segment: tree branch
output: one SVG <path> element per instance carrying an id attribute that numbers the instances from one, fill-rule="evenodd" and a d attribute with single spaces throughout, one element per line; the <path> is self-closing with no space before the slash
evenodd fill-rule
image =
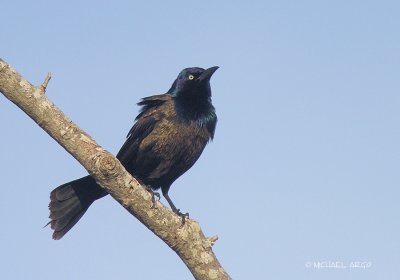
<path id="1" fill-rule="evenodd" d="M 115 157 L 96 143 L 92 138 L 75 124 L 47 98 L 45 94 L 46 88 L 51 77 L 50 72 L 41 86 L 35 87 L 31 84 L 4 61 L 0 58 L 0 91 L 7 98 L 21 109 L 78 161 L 84 166 L 87 170 L 106 191 L 135 217 L 176 252 L 192 273 L 195 279 L 231 279 L 222 267 L 213 252 L 211 247 L 218 238 L 214 237 L 205 237 L 198 223 L 191 218 L 182 226 L 181 219 L 170 210 L 158 201 L 156 209 L 152 209 L 152 199 L 150 194 L 129 174 Z"/>

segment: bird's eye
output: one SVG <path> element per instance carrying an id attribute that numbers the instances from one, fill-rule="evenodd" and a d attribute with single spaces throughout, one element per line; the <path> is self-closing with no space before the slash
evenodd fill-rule
<path id="1" fill-rule="evenodd" d="M 194 78 L 194 76 L 193 75 L 189 75 L 188 78 L 189 80 L 193 80 Z"/>

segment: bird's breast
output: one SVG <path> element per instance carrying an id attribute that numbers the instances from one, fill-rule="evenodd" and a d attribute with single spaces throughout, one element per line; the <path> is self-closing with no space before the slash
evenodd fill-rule
<path id="1" fill-rule="evenodd" d="M 188 170 L 197 160 L 200 156 L 210 138 L 210 134 L 206 128 L 198 126 L 197 121 L 188 120 L 184 120 L 174 117 L 167 117 L 158 121 L 153 130 L 141 143 L 139 149 L 139 160 L 141 163 L 136 167 L 140 170 L 147 170 L 145 177 L 150 184 L 156 184 L 165 185 L 172 184 L 173 181 Z"/>
<path id="2" fill-rule="evenodd" d="M 197 122 L 190 120 L 176 120 L 178 119 L 173 117 L 171 118 L 166 118 L 158 122 L 150 135 L 142 143 L 144 146 L 149 144 L 154 146 L 154 152 L 166 155 L 167 158 L 179 157 L 185 159 L 185 161 L 189 161 L 194 157 L 199 156 L 209 140 L 210 136 L 206 128 L 198 126 Z M 156 143 L 150 143 L 155 139 L 157 139 Z"/>

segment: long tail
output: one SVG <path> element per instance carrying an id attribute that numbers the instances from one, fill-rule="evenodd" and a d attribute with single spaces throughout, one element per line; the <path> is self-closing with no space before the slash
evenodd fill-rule
<path id="1" fill-rule="evenodd" d="M 90 175 L 82 178 L 66 183 L 58 187 L 51 192 L 49 206 L 50 214 L 49 218 L 52 220 L 48 223 L 54 231 L 52 237 L 56 240 L 61 239 L 79 220 L 84 214 L 92 203 L 96 200 L 108 194 L 100 187 Z"/>

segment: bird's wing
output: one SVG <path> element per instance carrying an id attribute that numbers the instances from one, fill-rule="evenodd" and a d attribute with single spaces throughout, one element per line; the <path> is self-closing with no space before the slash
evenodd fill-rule
<path id="1" fill-rule="evenodd" d="M 139 114 L 136 118 L 136 122 L 130 130 L 127 136 L 127 140 L 121 148 L 117 155 L 117 157 L 123 165 L 127 162 L 131 160 L 136 154 L 139 146 L 143 139 L 147 137 L 151 132 L 156 124 L 163 116 L 162 110 L 157 110 L 159 106 L 163 104 L 171 98 L 169 95 L 164 94 L 162 95 L 157 95 L 144 98 L 137 104 L 142 106 L 141 110 Z"/>

